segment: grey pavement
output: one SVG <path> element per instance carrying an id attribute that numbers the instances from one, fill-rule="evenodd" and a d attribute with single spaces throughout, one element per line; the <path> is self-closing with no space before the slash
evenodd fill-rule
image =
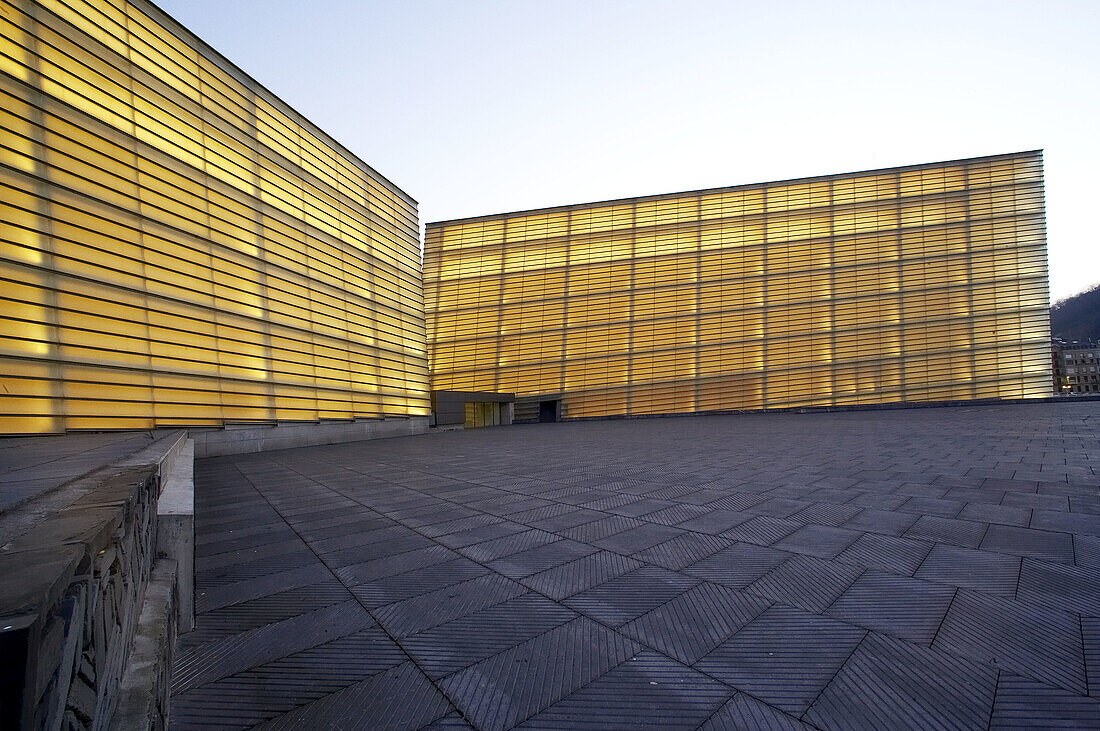
<path id="1" fill-rule="evenodd" d="M 172 717 L 175 728 L 685 728 L 970 728 L 1100 727 L 1100 402 L 806 414 L 763 414 L 526 425 L 199 460 L 196 464 L 197 624 L 181 641 L 173 683 Z"/>

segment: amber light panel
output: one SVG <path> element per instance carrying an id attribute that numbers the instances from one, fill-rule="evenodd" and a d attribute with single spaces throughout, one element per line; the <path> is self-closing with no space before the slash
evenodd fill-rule
<path id="1" fill-rule="evenodd" d="M 425 330 L 416 202 L 149 3 L 94 0 L 18 0 L 0 19 L 0 434 L 245 423 L 426 415 L 429 411 Z"/>
<path id="2" fill-rule="evenodd" d="M 565 418 L 795 407 L 1047 396 L 1050 389 L 1048 295 L 1041 151 L 805 179 L 538 210 L 427 224 L 424 267 L 432 389 L 514 392 L 520 397 L 560 397 Z"/>

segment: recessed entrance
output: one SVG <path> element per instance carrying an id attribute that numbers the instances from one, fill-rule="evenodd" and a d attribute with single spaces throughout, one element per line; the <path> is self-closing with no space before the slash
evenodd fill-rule
<path id="1" fill-rule="evenodd" d="M 558 421 L 559 406 L 560 400 L 549 400 L 547 401 L 541 401 L 539 405 L 539 423 L 555 422 Z"/>
<path id="2" fill-rule="evenodd" d="M 464 428 L 469 429 L 501 425 L 501 404 L 494 402 L 466 402 Z"/>

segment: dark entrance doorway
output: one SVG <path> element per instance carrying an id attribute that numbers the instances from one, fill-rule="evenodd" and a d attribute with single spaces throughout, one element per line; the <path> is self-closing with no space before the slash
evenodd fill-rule
<path id="1" fill-rule="evenodd" d="M 558 400 L 552 400 L 548 401 L 541 401 L 539 405 L 539 423 L 556 422 L 558 419 Z"/>

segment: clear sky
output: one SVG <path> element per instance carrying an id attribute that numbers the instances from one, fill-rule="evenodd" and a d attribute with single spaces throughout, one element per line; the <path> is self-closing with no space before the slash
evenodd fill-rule
<path id="1" fill-rule="evenodd" d="M 419 201 L 422 222 L 589 201 L 758 182 L 1043 148 L 1045 163 L 1051 292 L 1056 300 L 1100 281 L 1100 234 L 1094 220 L 1100 211 L 1100 0 L 985 0 L 832 0 L 159 0 L 163 9 Z"/>

